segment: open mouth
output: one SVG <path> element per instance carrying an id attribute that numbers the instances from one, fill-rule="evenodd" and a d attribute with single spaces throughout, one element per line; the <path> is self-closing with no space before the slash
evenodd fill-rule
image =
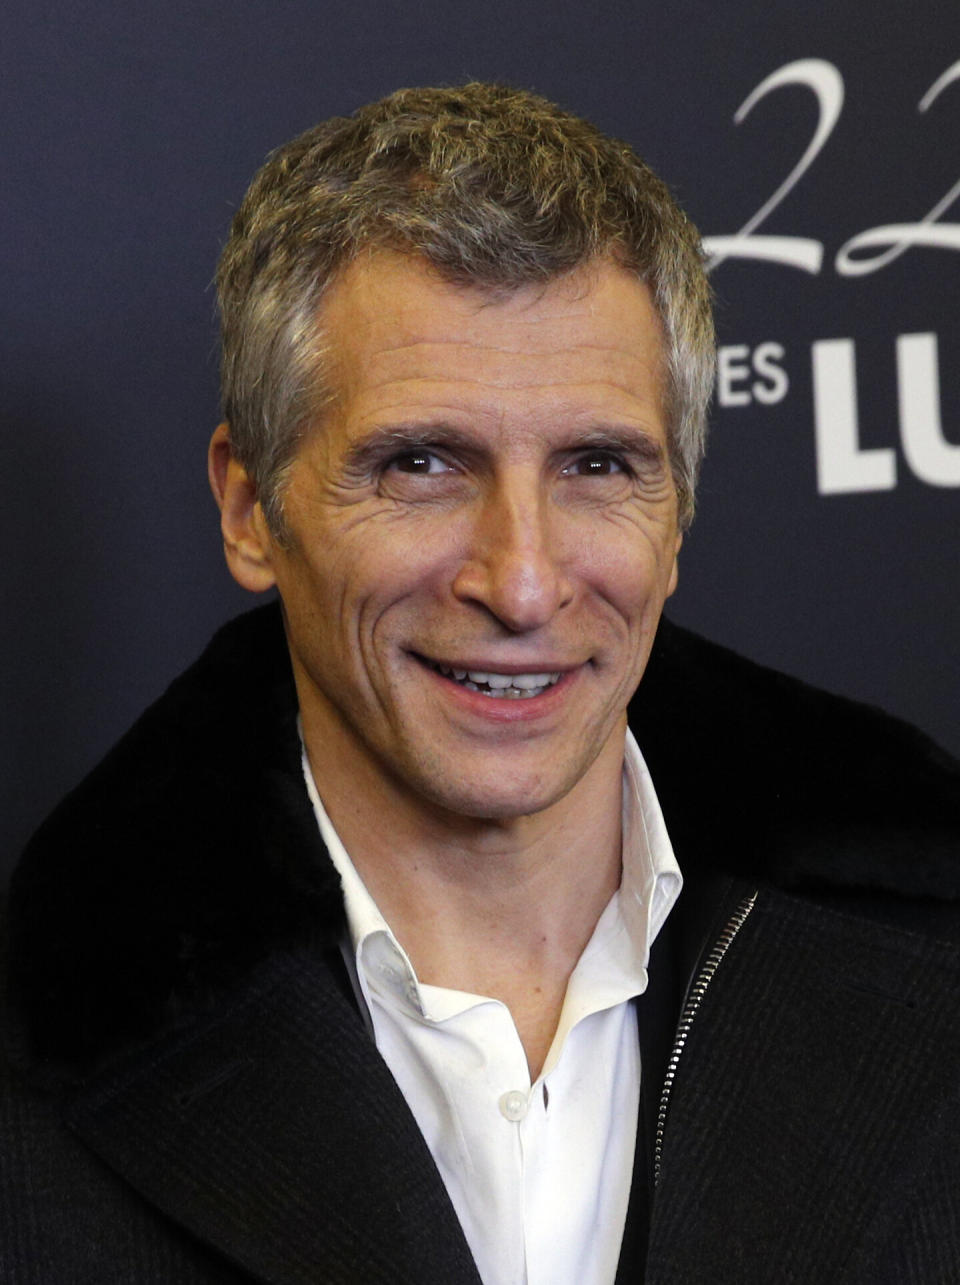
<path id="1" fill-rule="evenodd" d="M 439 663 L 427 661 L 428 666 L 438 673 L 465 688 L 493 698 L 506 699 L 527 699 L 541 695 L 558 682 L 561 676 L 560 672 L 505 674 L 483 671 L 471 671 L 450 667 Z"/>

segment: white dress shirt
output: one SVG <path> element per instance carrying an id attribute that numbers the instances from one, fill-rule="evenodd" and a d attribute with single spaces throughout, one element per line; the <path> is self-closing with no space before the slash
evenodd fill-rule
<path id="1" fill-rule="evenodd" d="M 525 1053 L 508 1008 L 498 1000 L 420 983 L 408 958 L 362 882 L 325 811 L 304 751 L 304 777 L 323 837 L 343 884 L 350 938 L 347 956 L 369 1011 L 376 1044 L 401 1089 L 434 1157 L 485 1285 L 612 1285 L 616 1272 L 631 1182 L 639 1103 L 640 1059 L 635 1008 L 629 1001 L 646 988 L 649 951 L 683 884 L 648 770 L 628 730 L 623 771 L 622 879 L 570 977 L 558 1028 L 539 1077 L 531 1084 Z"/>

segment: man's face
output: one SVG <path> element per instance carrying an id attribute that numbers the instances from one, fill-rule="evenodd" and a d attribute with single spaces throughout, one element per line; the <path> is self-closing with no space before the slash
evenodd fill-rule
<path id="1" fill-rule="evenodd" d="M 644 285 L 607 261 L 546 285 L 500 296 L 446 284 L 416 257 L 379 251 L 351 266 L 323 302 L 336 400 L 295 460 L 284 499 L 289 541 L 283 550 L 268 540 L 270 565 L 283 600 L 306 740 L 321 788 L 336 773 L 363 796 L 364 780 L 387 784 L 430 810 L 477 818 L 507 818 L 542 811 L 571 790 L 603 752 L 620 760 L 627 702 L 641 677 L 664 600 L 674 589 L 678 546 L 677 507 L 662 410 L 660 327 Z"/>

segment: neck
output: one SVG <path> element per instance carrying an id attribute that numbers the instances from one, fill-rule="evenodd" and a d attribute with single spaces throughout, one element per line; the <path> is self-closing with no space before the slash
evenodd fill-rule
<path id="1" fill-rule="evenodd" d="M 490 820 L 452 815 L 413 797 L 398 783 L 377 773 L 348 774 L 329 771 L 330 759 L 320 744 L 313 748 L 305 726 L 308 757 L 326 810 L 360 875 L 423 982 L 499 999 L 510 1009 L 525 1049 L 533 1079 L 539 1073 L 557 1026 L 569 977 L 620 880 L 623 731 L 617 731 L 585 774 L 565 796 L 538 814 Z"/>

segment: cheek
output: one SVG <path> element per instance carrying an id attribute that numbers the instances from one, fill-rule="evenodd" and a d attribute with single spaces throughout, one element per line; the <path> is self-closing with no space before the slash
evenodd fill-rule
<path id="1" fill-rule="evenodd" d="M 424 620 L 433 618 L 446 600 L 446 588 L 451 583 L 450 558 L 444 556 L 440 534 L 435 540 L 426 532 L 409 539 L 407 533 L 397 530 L 373 532 L 347 555 L 343 552 L 336 558 L 323 590 L 329 619 L 324 626 L 328 638 L 335 633 L 337 646 L 345 653 L 345 664 L 372 670 L 389 666 L 397 643 L 404 645 Z"/>
<path id="2" fill-rule="evenodd" d="M 581 578 L 628 619 L 643 617 L 651 607 L 657 611 L 661 602 L 671 591 L 675 579 L 676 561 L 671 546 L 659 538 L 652 538 L 646 533 L 631 527 L 614 532 L 607 531 L 603 539 L 582 539 L 576 554 Z"/>

